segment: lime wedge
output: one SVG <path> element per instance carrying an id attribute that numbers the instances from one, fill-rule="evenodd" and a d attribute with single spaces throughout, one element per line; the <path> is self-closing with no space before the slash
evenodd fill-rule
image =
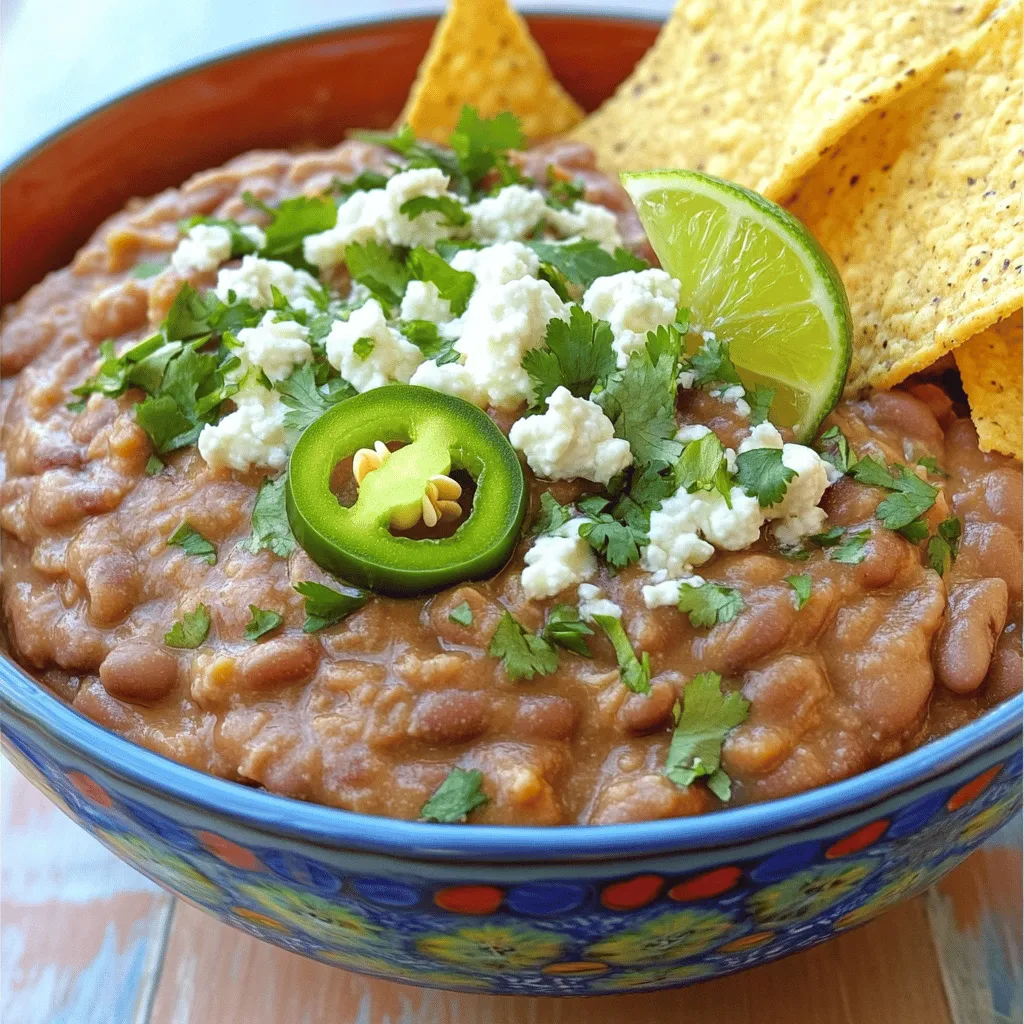
<path id="1" fill-rule="evenodd" d="M 842 393 L 850 360 L 852 325 L 847 295 L 834 264 L 799 220 L 769 200 L 736 184 L 693 171 L 665 170 L 622 174 L 622 182 L 633 201 L 663 268 L 682 282 L 682 304 L 689 308 L 696 331 L 713 331 L 718 339 L 729 343 L 732 360 L 747 387 L 760 383 L 777 389 L 769 416 L 777 425 L 790 426 L 799 440 L 809 439 Z"/>

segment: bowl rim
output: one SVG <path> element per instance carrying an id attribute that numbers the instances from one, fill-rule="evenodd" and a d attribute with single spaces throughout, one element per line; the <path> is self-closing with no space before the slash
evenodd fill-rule
<path id="1" fill-rule="evenodd" d="M 705 852 L 725 846 L 763 840 L 856 812 L 957 768 L 978 755 L 1020 736 L 1024 696 L 1019 694 L 962 727 L 893 760 L 841 781 L 784 798 L 726 809 L 713 814 L 615 825 L 520 826 L 448 825 L 378 817 L 310 803 L 256 789 L 191 768 L 134 743 L 92 721 L 54 695 L 5 654 L 0 654 L 0 723 L 28 726 L 111 776 L 186 807 L 272 835 L 327 848 L 381 854 L 403 860 L 572 863 L 626 857 Z M 0 168 L 0 182 L 65 133 L 132 96 L 213 65 L 268 48 L 304 42 L 345 31 L 438 18 L 435 8 L 348 18 L 307 31 L 270 36 L 240 47 L 231 47 L 175 67 L 91 107 L 53 129 L 10 157 Z M 528 17 L 574 17 L 584 21 L 600 19 L 660 23 L 661 16 L 633 12 L 620 3 L 580 12 L 553 2 L 526 13 Z"/>

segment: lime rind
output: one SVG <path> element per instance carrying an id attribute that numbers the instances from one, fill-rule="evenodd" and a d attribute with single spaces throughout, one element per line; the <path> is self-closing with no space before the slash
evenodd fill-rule
<path id="1" fill-rule="evenodd" d="M 841 396 L 851 356 L 852 321 L 846 291 L 832 261 L 802 223 L 792 214 L 760 195 L 734 183 L 694 171 L 672 170 L 625 173 L 621 177 L 664 268 L 684 282 L 683 303 L 689 305 L 699 326 L 730 342 L 738 370 L 752 382 L 772 383 L 790 394 L 779 394 L 771 412 L 776 422 L 792 427 L 797 438 L 808 439 Z M 731 265 L 741 272 L 724 277 Z"/>

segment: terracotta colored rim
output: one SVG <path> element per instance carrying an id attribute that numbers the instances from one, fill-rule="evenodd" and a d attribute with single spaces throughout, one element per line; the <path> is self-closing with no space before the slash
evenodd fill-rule
<path id="1" fill-rule="evenodd" d="M 1013 756 L 1020 747 L 1024 697 L 1019 695 L 959 730 L 888 763 L 841 782 L 790 797 L 701 816 L 622 825 L 533 827 L 428 824 L 367 816 L 266 793 L 193 770 L 136 745 L 103 728 L 56 698 L 9 659 L 0 655 L 0 723 L 45 738 L 117 779 L 209 816 L 211 825 L 224 818 L 267 833 L 326 847 L 365 851 L 402 859 L 570 864 L 610 858 L 629 858 L 697 851 L 763 840 L 869 808 L 897 794 L 936 779 L 983 755 Z M 272 41 L 218 56 L 154 80 L 77 118 L 15 158 L 3 171 L 4 182 L 72 130 L 146 92 L 241 57 L 337 35 L 384 28 L 399 31 L 415 25 L 426 32 L 435 16 L 402 17 L 353 22 L 340 27 Z M 571 20 L 625 33 L 632 25 L 653 39 L 655 21 L 639 18 L 620 7 L 621 18 L 570 15 Z M 528 18 L 540 40 L 567 15 L 565 9 Z"/>

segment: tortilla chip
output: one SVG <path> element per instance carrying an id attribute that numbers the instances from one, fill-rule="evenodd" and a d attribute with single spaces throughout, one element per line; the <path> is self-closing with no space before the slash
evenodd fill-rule
<path id="1" fill-rule="evenodd" d="M 1019 190 L 1024 183 L 1024 127 L 1019 116 L 1024 69 L 1021 45 L 1022 14 L 1020 2 L 1005 7 L 932 82 L 867 119 L 806 177 L 789 208 L 806 223 L 835 261 L 849 294 L 854 324 L 854 352 L 846 391 L 894 385 L 1021 306 L 1021 276 L 1024 265 L 1024 229 Z"/>
<path id="2" fill-rule="evenodd" d="M 1021 311 L 1018 312 L 971 339 L 956 350 L 955 357 L 983 451 L 997 451 L 1021 459 L 1024 455 L 1022 437 L 1022 333 L 1024 327 Z"/>
<path id="3" fill-rule="evenodd" d="M 733 180 L 775 198 L 786 195 L 815 161 L 866 115 L 925 81 L 948 53 L 957 38 L 969 33 L 994 6 L 994 0 L 902 0 L 804 0 L 800 3 L 779 3 L 774 0 L 680 0 L 656 43 L 611 99 L 572 133 L 594 147 L 604 170 L 688 167 Z"/>
<path id="4" fill-rule="evenodd" d="M 447 141 L 465 104 L 473 105 L 486 118 L 509 110 L 520 118 L 524 134 L 533 140 L 565 132 L 580 121 L 584 112 L 553 77 L 541 49 L 533 39 L 523 18 L 511 8 L 506 0 L 452 0 L 447 12 L 440 20 L 399 123 L 408 122 L 419 136 L 442 144 Z"/>

